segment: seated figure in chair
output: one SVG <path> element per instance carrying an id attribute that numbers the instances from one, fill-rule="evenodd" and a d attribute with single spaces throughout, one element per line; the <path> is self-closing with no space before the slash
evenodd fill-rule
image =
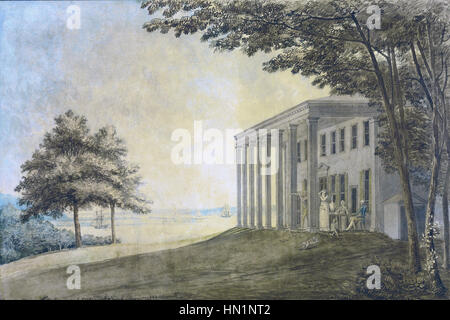
<path id="1" fill-rule="evenodd" d="M 367 205 L 364 200 L 361 200 L 361 206 L 357 214 L 352 216 L 350 220 L 349 226 L 346 228 L 346 232 L 347 231 L 351 229 L 356 230 L 357 223 L 361 224 L 361 229 L 365 231 L 365 221 L 367 210 Z"/>

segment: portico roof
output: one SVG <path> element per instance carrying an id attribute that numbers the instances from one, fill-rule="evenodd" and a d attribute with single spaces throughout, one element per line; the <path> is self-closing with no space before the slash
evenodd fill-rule
<path id="1" fill-rule="evenodd" d="M 317 99 L 307 100 L 278 114 L 255 125 L 241 132 L 234 137 L 239 139 L 258 129 L 273 129 L 277 128 L 280 129 L 290 123 L 295 123 L 308 118 L 341 118 L 364 117 L 373 117 L 377 115 L 377 110 L 373 107 L 369 107 L 369 100 L 360 96 L 329 96 Z"/>

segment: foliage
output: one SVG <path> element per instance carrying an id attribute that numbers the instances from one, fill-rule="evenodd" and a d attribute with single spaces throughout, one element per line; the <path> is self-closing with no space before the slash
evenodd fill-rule
<path id="1" fill-rule="evenodd" d="M 423 271 L 416 274 L 410 273 L 406 265 L 397 261 L 377 257 L 372 264 L 374 264 L 380 267 L 381 281 L 381 289 L 367 289 L 367 280 L 368 276 L 366 272 L 368 265 L 363 266 L 357 277 L 356 284 L 356 292 L 361 295 L 371 299 L 396 300 L 417 299 L 433 298 L 433 293 L 429 275 Z"/>
<path id="2" fill-rule="evenodd" d="M 142 179 L 138 174 L 139 167 L 129 163 L 124 159 L 127 154 L 127 149 L 122 139 L 118 137 L 116 130 L 113 126 L 108 126 L 100 129 L 94 136 L 95 155 L 105 161 L 99 170 L 103 172 L 98 176 L 103 178 L 97 181 L 94 189 L 90 190 L 95 203 L 102 206 L 114 206 L 130 210 L 134 212 L 143 214 L 151 212 L 148 205 L 152 201 L 146 201 L 144 197 L 139 195 L 137 191 Z"/>
<path id="3" fill-rule="evenodd" d="M 411 107 L 405 109 L 406 131 L 408 135 L 407 140 L 408 143 L 411 177 L 416 184 L 428 185 L 430 177 L 429 166 L 431 161 L 430 156 L 431 137 L 430 136 L 431 125 L 429 117 L 423 112 L 415 108 Z M 393 148 L 394 147 L 387 128 L 388 125 L 386 117 L 383 113 L 379 118 L 379 124 L 381 129 L 378 138 L 378 144 L 376 150 L 376 154 L 381 157 L 383 168 L 389 173 L 394 173 L 397 169 L 395 165 Z"/>
<path id="4" fill-rule="evenodd" d="M 51 132 L 45 134 L 43 141 L 32 155 L 32 159 L 25 162 L 21 167 L 24 175 L 15 190 L 22 193 L 18 204 L 26 207 L 23 212 L 23 219 L 26 220 L 32 216 L 37 216 L 41 214 L 48 215 L 56 218 L 60 217 L 62 212 L 75 206 L 82 208 L 90 203 L 90 195 L 86 190 L 86 183 L 92 183 L 98 172 L 99 164 L 95 163 L 89 156 L 93 147 L 93 139 L 89 135 L 86 117 L 75 115 L 71 110 L 64 114 L 59 116 L 55 120 L 56 125 Z"/>
<path id="5" fill-rule="evenodd" d="M 73 232 L 65 229 L 59 230 L 50 222 L 43 219 L 43 217 L 32 217 L 25 222 L 21 223 L 20 215 L 21 211 L 9 205 L 0 208 L 0 264 L 4 264 L 29 256 L 52 251 L 67 249 L 75 247 L 75 237 Z M 86 234 L 83 238 L 85 245 L 105 245 L 111 243 L 111 237 L 99 237 Z"/>

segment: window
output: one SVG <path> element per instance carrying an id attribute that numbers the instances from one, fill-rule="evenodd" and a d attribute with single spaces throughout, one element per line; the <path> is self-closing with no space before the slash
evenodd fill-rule
<path id="1" fill-rule="evenodd" d="M 332 131 L 334 132 L 331 132 L 331 148 L 330 153 L 332 154 L 336 154 L 336 131 Z"/>
<path id="2" fill-rule="evenodd" d="M 356 149 L 357 147 L 357 138 L 358 138 L 357 134 L 358 134 L 357 126 L 356 124 L 351 127 L 352 129 L 352 141 L 351 145 L 352 149 Z"/>
<path id="3" fill-rule="evenodd" d="M 364 173 L 364 200 L 365 200 L 367 204 L 369 204 L 370 186 L 370 172 L 369 170 L 365 170 Z"/>
<path id="4" fill-rule="evenodd" d="M 330 192 L 331 194 L 331 198 L 332 202 L 336 203 L 337 196 L 336 193 L 336 175 L 332 175 L 331 178 L 331 188 Z"/>
<path id="5" fill-rule="evenodd" d="M 365 121 L 363 122 L 364 130 L 364 144 L 365 146 L 369 146 L 370 145 L 370 141 L 369 126 L 369 121 Z"/>
<path id="6" fill-rule="evenodd" d="M 351 211 L 352 213 L 356 213 L 357 207 L 357 187 L 352 187 L 351 190 Z"/>
<path id="7" fill-rule="evenodd" d="M 344 152 L 345 150 L 345 128 L 341 128 L 343 129 L 340 129 L 340 152 Z"/>
<path id="8" fill-rule="evenodd" d="M 296 219 L 296 224 L 299 225 L 300 225 L 301 221 L 301 198 L 300 196 L 296 196 L 296 212 L 297 210 Z"/>
<path id="9" fill-rule="evenodd" d="M 319 191 L 325 190 L 326 192 L 327 190 L 327 177 L 321 177 L 323 178 L 319 178 Z"/>
<path id="10" fill-rule="evenodd" d="M 322 135 L 321 136 L 321 140 L 320 138 L 321 144 L 321 149 L 320 147 L 321 152 L 320 155 L 322 156 L 326 156 L 326 135 L 324 134 Z"/>
<path id="11" fill-rule="evenodd" d="M 307 179 L 304 179 L 303 182 L 303 191 L 306 192 L 307 192 L 308 188 L 307 181 Z"/>
<path id="12" fill-rule="evenodd" d="M 301 143 L 299 142 L 297 142 L 297 161 L 300 162 L 301 162 Z"/>
<path id="13" fill-rule="evenodd" d="M 304 142 L 304 152 L 305 150 L 304 154 L 305 154 L 304 160 L 306 161 L 308 157 L 308 142 L 306 139 Z"/>
<path id="14" fill-rule="evenodd" d="M 340 189 L 339 187 L 340 195 L 340 200 L 339 202 L 343 200 L 343 201 L 347 200 L 345 198 L 345 192 L 346 188 L 345 181 L 345 176 L 346 175 L 342 174 L 339 176 L 340 182 Z"/>

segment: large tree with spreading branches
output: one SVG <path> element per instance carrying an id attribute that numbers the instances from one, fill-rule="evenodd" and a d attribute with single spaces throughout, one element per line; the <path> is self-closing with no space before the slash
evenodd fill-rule
<path id="1" fill-rule="evenodd" d="M 150 211 L 147 201 L 137 193 L 137 189 L 140 184 L 140 179 L 137 174 L 138 167 L 129 165 L 125 159 L 126 149 L 122 140 L 118 139 L 114 128 L 103 128 L 95 135 L 90 135 L 86 117 L 77 115 L 71 110 L 55 118 L 56 126 L 49 132 L 45 134 L 44 139 L 30 159 L 21 166 L 23 176 L 15 191 L 22 193 L 18 203 L 25 208 L 22 214 L 22 220 L 26 221 L 33 216 L 47 215 L 58 219 L 66 210 L 71 210 L 73 214 L 76 247 L 82 247 L 81 231 L 79 219 L 79 210 L 94 205 L 111 206 L 112 238 L 115 242 L 114 215 L 115 206 L 141 213 L 146 213 Z"/>
<path id="2" fill-rule="evenodd" d="M 126 161 L 127 149 L 123 140 L 118 137 L 116 130 L 113 126 L 107 126 L 99 130 L 94 136 L 95 154 L 102 163 L 101 169 L 102 173 L 99 177 L 103 178 L 98 181 L 95 189 L 91 190 L 95 203 L 101 206 L 110 208 L 111 216 L 111 229 L 112 243 L 116 243 L 115 220 L 115 209 L 119 208 L 139 214 L 151 213 L 149 205 L 153 202 L 146 200 L 143 196 L 138 193 L 138 188 L 141 184 L 141 177 L 138 175 L 139 167 Z"/>

